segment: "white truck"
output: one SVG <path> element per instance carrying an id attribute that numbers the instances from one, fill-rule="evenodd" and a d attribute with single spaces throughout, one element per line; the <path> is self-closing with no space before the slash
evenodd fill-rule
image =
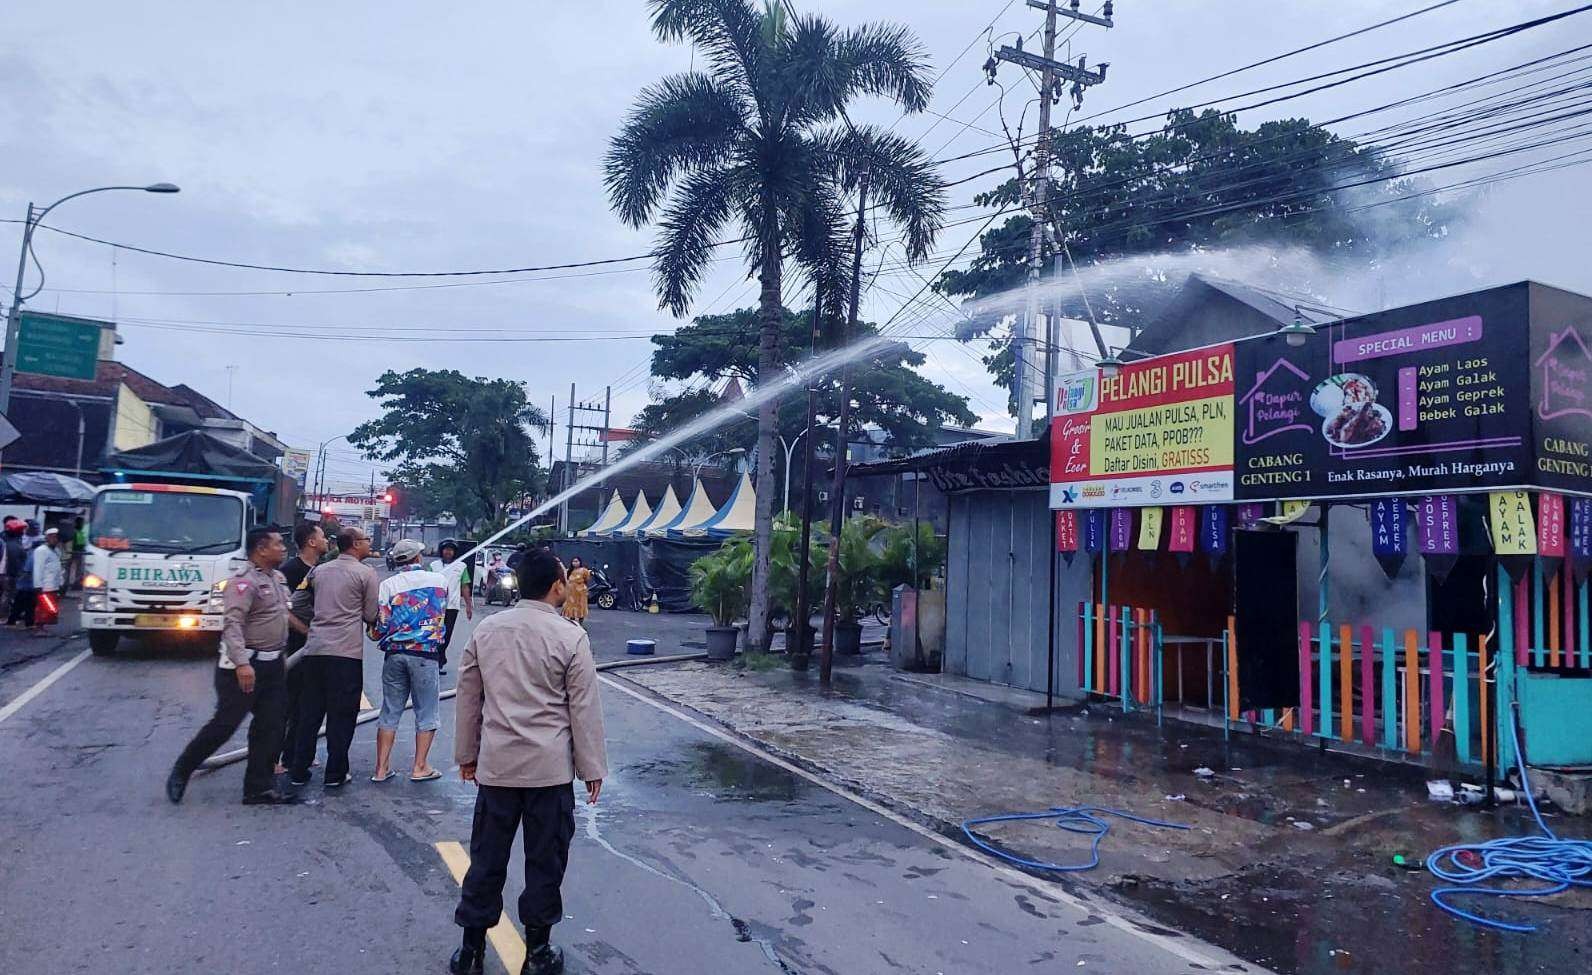
<path id="1" fill-rule="evenodd" d="M 94 654 L 113 653 L 122 634 L 203 634 L 217 641 L 223 628 L 223 592 L 229 579 L 245 565 L 245 533 L 254 520 L 250 493 L 197 486 L 154 483 L 112 483 L 97 489 L 87 528 L 81 620 Z"/>

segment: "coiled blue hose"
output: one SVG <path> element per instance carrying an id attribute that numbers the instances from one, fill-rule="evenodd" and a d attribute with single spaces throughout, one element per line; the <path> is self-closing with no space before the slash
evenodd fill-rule
<path id="1" fill-rule="evenodd" d="M 1536 930 L 1536 926 L 1487 918 L 1455 906 L 1444 898 L 1457 895 L 1485 895 L 1505 897 L 1540 897 L 1560 893 L 1574 887 L 1592 887 L 1592 841 L 1561 839 L 1546 825 L 1535 802 L 1527 776 L 1525 760 L 1513 720 L 1509 724 L 1524 793 L 1541 835 L 1502 838 L 1484 843 L 1450 845 L 1431 853 L 1425 865 L 1434 876 L 1455 885 L 1432 890 L 1430 900 L 1446 912 L 1478 925 L 1505 931 L 1526 933 Z M 1498 879 L 1536 880 L 1548 886 L 1520 888 L 1483 887 L 1484 883 Z M 1468 864 L 1461 859 L 1463 855 L 1474 861 Z"/>
<path id="2" fill-rule="evenodd" d="M 1099 864 L 1099 849 L 1112 824 L 1102 817 L 1110 816 L 1154 827 L 1187 830 L 1189 825 L 1151 819 L 1120 810 L 1086 805 L 1071 807 L 1054 807 L 1042 812 L 1010 813 L 970 819 L 963 822 L 962 830 L 972 844 L 988 853 L 1007 861 L 1030 869 L 1057 872 L 1076 872 L 1090 870 Z M 1055 820 L 1054 825 L 1063 830 L 1093 836 L 1088 863 L 1064 864 L 1028 859 L 999 848 L 974 834 L 974 827 L 993 823 L 1030 821 Z"/>

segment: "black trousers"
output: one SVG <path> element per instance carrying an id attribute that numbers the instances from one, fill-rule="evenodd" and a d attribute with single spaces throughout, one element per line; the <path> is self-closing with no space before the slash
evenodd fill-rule
<path id="1" fill-rule="evenodd" d="M 298 715 L 304 676 L 304 670 L 301 664 L 286 668 L 285 687 L 285 722 L 280 761 L 285 766 L 291 767 L 296 741 L 296 730 L 298 726 Z M 292 646 L 292 633 L 289 645 L 290 651 L 297 649 Z M 284 661 L 291 659 L 291 652 L 284 656 Z"/>
<path id="2" fill-rule="evenodd" d="M 37 603 L 38 591 L 30 589 L 24 590 L 20 589 L 15 591 L 7 621 L 7 625 L 14 625 L 22 621 L 30 628 L 34 625 L 35 611 Z"/>
<path id="3" fill-rule="evenodd" d="M 308 779 L 322 720 L 326 725 L 327 753 L 325 781 L 340 782 L 349 772 L 348 752 L 354 734 L 363 684 L 362 660 L 320 655 L 303 657 L 294 668 L 302 673 L 290 772 L 294 781 L 302 782 Z"/>
<path id="4" fill-rule="evenodd" d="M 574 831 L 574 792 L 572 784 L 540 788 L 514 788 L 479 785 L 470 842 L 471 863 L 464 880 L 454 922 L 464 928 L 491 928 L 497 924 L 503 905 L 502 894 L 517 829 L 522 832 L 524 859 L 524 890 L 517 905 L 530 947 L 547 942 L 548 931 L 564 916 L 560 891 Z"/>
<path id="5" fill-rule="evenodd" d="M 275 786 L 275 762 L 280 751 L 283 731 L 285 693 L 284 664 L 280 658 L 272 661 L 255 661 L 255 691 L 245 694 L 239 686 L 235 671 L 217 667 L 214 676 L 217 699 L 215 712 L 184 749 L 175 763 L 176 770 L 188 776 L 231 738 L 247 714 L 254 715 L 248 733 L 248 750 L 243 792 L 246 797 L 266 792 Z"/>
<path id="6" fill-rule="evenodd" d="M 456 621 L 460 611 L 456 609 L 446 609 L 444 617 L 444 635 L 439 654 L 439 669 L 445 668 L 447 660 L 447 653 L 454 633 Z"/>

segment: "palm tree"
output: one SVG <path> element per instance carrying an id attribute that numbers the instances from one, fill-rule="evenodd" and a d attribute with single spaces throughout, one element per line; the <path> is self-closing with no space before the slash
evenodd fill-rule
<path id="1" fill-rule="evenodd" d="M 767 2 L 760 11 L 750 0 L 649 0 L 653 31 L 661 41 L 690 43 L 702 57 L 703 69 L 665 78 L 644 90 L 606 155 L 605 179 L 612 205 L 624 221 L 638 227 L 655 222 L 659 231 L 653 269 L 661 306 L 677 316 L 686 316 L 716 247 L 740 242 L 751 274 L 759 275 L 759 374 L 764 384 L 779 378 L 784 261 L 791 260 L 822 290 L 827 315 L 843 315 L 849 275 L 846 194 L 868 172 L 871 206 L 900 228 L 907 258 L 925 258 L 942 223 L 944 186 L 918 146 L 879 127 L 851 124 L 845 110 L 856 97 L 882 96 L 910 113 L 926 108 L 932 89 L 918 42 L 905 27 L 875 24 L 843 30 L 824 18 L 789 14 L 787 2 Z M 778 404 L 766 401 L 759 410 L 754 578 L 749 626 L 751 644 L 761 648 L 767 639 L 768 583 L 774 499 L 772 467 Z"/>

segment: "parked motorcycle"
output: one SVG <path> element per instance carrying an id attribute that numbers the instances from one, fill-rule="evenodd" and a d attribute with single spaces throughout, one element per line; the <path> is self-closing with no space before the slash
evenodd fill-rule
<path id="1" fill-rule="evenodd" d="M 499 602 L 505 606 L 512 606 L 520 599 L 516 573 L 505 566 L 501 566 L 491 572 L 491 577 L 487 582 L 485 597 L 486 606 Z"/>
<path id="2" fill-rule="evenodd" d="M 614 608 L 618 600 L 618 591 L 606 574 L 607 565 L 590 570 L 592 575 L 588 583 L 588 600 L 590 604 L 605 610 L 610 610 Z"/>

